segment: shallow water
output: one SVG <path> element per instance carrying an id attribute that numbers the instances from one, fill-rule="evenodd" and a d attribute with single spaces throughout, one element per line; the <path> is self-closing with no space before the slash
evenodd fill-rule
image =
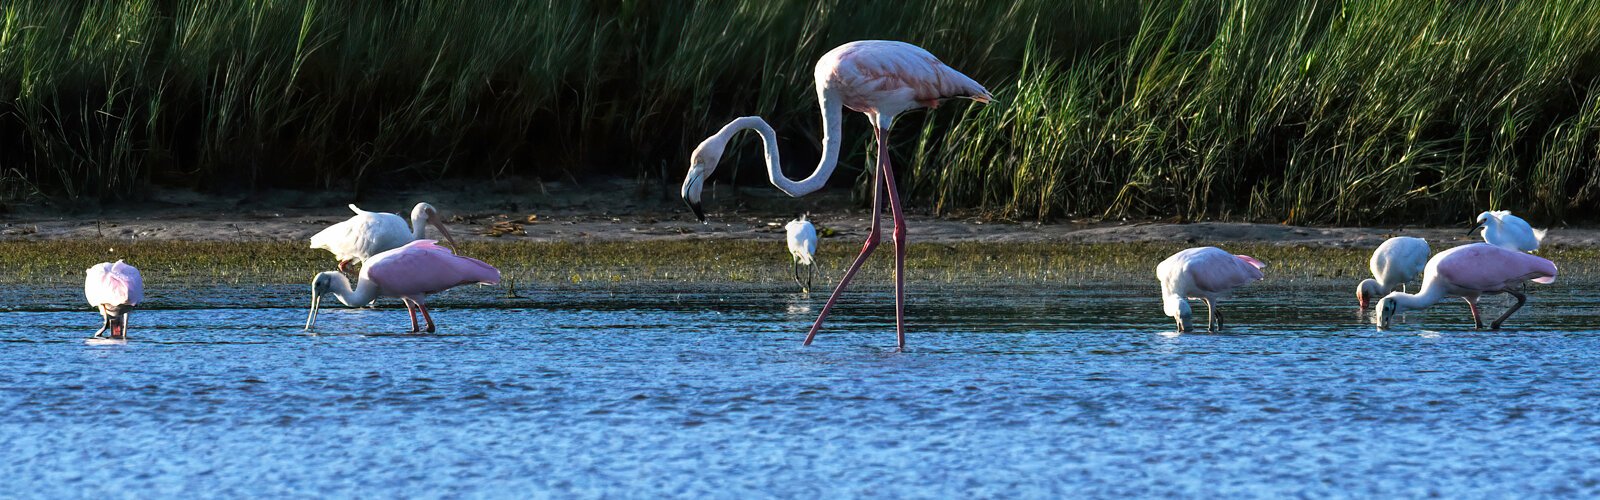
<path id="1" fill-rule="evenodd" d="M 407 335 L 404 309 L 348 309 L 327 303 L 315 334 L 304 333 L 306 285 L 194 290 L 152 298 L 132 319 L 132 339 L 125 344 L 86 345 L 98 319 L 72 289 L 10 290 L 0 317 L 0 474 L 5 492 L 27 496 L 170 495 L 186 492 L 211 495 L 386 496 L 421 493 L 558 496 L 873 495 L 894 497 L 1223 494 L 1523 496 L 1600 493 L 1600 312 L 1590 286 L 1543 286 L 1501 332 L 1466 330 L 1465 306 L 1448 302 L 1384 332 L 1360 321 L 1345 284 L 1311 283 L 1258 288 L 1227 304 L 1231 328 L 1223 334 L 1172 334 L 1152 289 L 922 288 L 913 296 L 911 349 L 893 353 L 892 316 L 885 288 L 850 294 L 814 347 L 798 344 L 824 297 L 753 288 L 671 290 L 658 287 L 641 292 L 533 291 L 528 299 L 503 299 L 491 288 L 455 290 L 435 300 L 439 335 Z"/>

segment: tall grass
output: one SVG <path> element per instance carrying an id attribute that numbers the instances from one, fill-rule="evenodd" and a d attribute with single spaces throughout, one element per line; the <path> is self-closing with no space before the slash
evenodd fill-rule
<path id="1" fill-rule="evenodd" d="M 45 193 L 70 197 L 135 197 L 149 183 L 215 190 L 304 187 L 360 191 L 373 185 L 447 178 L 620 174 L 678 180 L 691 146 L 732 116 L 761 113 L 778 127 L 797 172 L 816 157 L 819 134 L 810 69 L 819 54 L 846 40 L 889 37 L 918 43 L 989 86 L 1001 102 L 987 106 L 960 105 L 903 119 L 893 142 L 913 204 L 944 211 L 974 209 L 1000 217 L 1041 219 L 1138 216 L 1218 217 L 1313 223 L 1453 219 L 1490 207 L 1516 209 L 1547 220 L 1580 218 L 1597 208 L 1600 105 L 1591 90 L 1600 67 L 1600 3 L 1578 0 L 1471 2 L 1394 0 L 1249 2 L 1066 0 L 929 0 L 658 2 L 619 0 L 338 2 L 323 0 L 61 2 L 50 0 L 0 2 L 0 194 Z M 852 118 L 846 126 L 854 141 L 840 178 L 858 174 L 868 162 L 864 122 Z M 746 144 L 726 160 L 750 168 L 760 156 Z"/>

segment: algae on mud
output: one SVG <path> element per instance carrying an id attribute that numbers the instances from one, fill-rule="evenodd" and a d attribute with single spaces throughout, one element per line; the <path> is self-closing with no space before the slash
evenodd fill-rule
<path id="1" fill-rule="evenodd" d="M 473 242 L 462 244 L 459 252 L 499 267 L 509 286 L 523 288 L 551 285 L 606 288 L 629 283 L 723 283 L 782 284 L 790 281 L 788 256 L 780 242 L 747 240 L 698 240 L 637 242 Z M 326 251 L 308 249 L 302 242 L 231 242 L 63 240 L 59 241 L 0 241 L 0 284 L 19 285 L 78 283 L 85 268 L 99 262 L 124 259 L 143 270 L 150 287 L 196 284 L 279 284 L 308 282 L 314 273 L 334 269 L 335 261 Z M 914 283 L 935 284 L 1007 283 L 1068 286 L 1083 283 L 1154 283 L 1154 266 L 1173 252 L 1193 245 L 1182 243 L 963 243 L 913 243 L 907 251 L 907 280 Z M 1235 253 L 1248 254 L 1267 262 L 1267 280 L 1351 279 L 1352 284 L 1365 275 L 1371 249 L 1236 243 L 1219 245 Z M 1600 249 L 1565 246 L 1540 252 L 1560 266 L 1562 280 L 1595 276 Z M 837 279 L 857 253 L 857 241 L 828 240 L 818 258 L 818 288 Z M 891 279 L 890 252 L 882 247 L 856 278 L 869 283 L 886 283 Z"/>

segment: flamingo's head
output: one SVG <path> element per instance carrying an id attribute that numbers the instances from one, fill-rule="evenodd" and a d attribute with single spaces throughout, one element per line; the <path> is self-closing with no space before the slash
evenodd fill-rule
<path id="1" fill-rule="evenodd" d="M 1392 297 L 1385 297 L 1378 302 L 1374 316 L 1374 321 L 1376 326 L 1381 329 L 1388 328 L 1392 322 L 1392 318 L 1401 308 Z"/>
<path id="2" fill-rule="evenodd" d="M 459 247 L 453 239 L 452 235 L 445 225 L 437 209 L 429 203 L 421 202 L 414 207 L 411 214 L 411 219 L 414 224 L 425 223 L 431 225 L 438 230 L 452 249 L 459 253 Z"/>
<path id="3" fill-rule="evenodd" d="M 705 180 L 714 172 L 722 156 L 731 135 L 720 132 L 701 142 L 690 155 L 690 167 L 681 189 L 681 194 L 683 198 L 701 222 L 707 222 L 701 202 L 701 194 Z"/>
<path id="4" fill-rule="evenodd" d="M 1358 286 L 1356 292 L 1359 307 L 1362 311 L 1368 309 L 1371 304 L 1372 299 L 1381 293 L 1381 287 L 1375 279 L 1369 278 L 1362 281 Z"/>
<path id="5" fill-rule="evenodd" d="M 319 311 L 320 301 L 329 291 L 333 289 L 336 280 L 344 280 L 347 284 L 349 279 L 339 272 L 335 271 L 330 271 L 317 274 L 314 278 L 312 284 L 312 293 L 310 309 L 305 327 L 305 331 L 310 331 L 313 327 Z"/>

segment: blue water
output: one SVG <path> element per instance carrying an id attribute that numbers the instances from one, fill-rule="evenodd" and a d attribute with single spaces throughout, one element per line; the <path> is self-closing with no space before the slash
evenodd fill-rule
<path id="1" fill-rule="evenodd" d="M 4 496 L 380 496 L 413 495 L 637 497 L 856 496 L 886 497 L 1207 495 L 1412 496 L 1595 495 L 1600 486 L 1600 309 L 1584 287 L 1544 287 L 1502 332 L 1472 331 L 1461 303 L 1442 304 L 1385 332 L 1360 321 L 1345 284 L 1315 283 L 1260 287 L 1227 304 L 1231 329 L 1223 334 L 1173 334 L 1152 289 L 924 288 L 913 297 L 911 349 L 893 353 L 892 314 L 883 288 L 851 294 L 815 346 L 798 344 L 824 297 L 759 288 L 620 291 L 535 291 L 526 299 L 501 299 L 493 288 L 456 290 L 435 300 L 440 334 L 407 336 L 405 310 L 325 307 L 316 335 L 303 332 L 307 286 L 192 290 L 152 298 L 131 320 L 133 339 L 121 345 L 87 345 L 83 340 L 99 323 L 96 313 L 71 301 L 75 289 L 14 291 L 0 320 L 0 484 Z"/>

